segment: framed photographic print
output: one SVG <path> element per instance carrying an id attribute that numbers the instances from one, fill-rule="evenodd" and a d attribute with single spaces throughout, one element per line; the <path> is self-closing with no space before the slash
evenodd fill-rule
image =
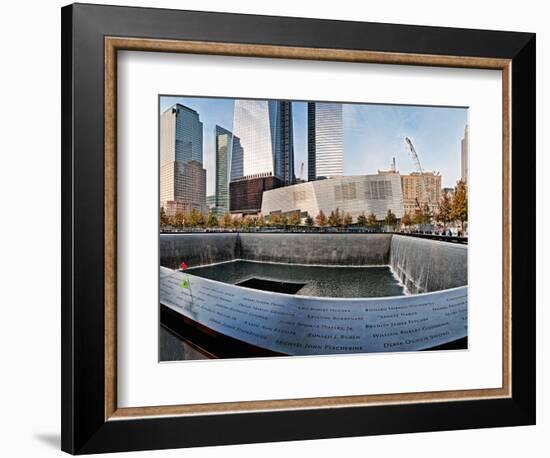
<path id="1" fill-rule="evenodd" d="M 62 8 L 62 247 L 62 449 L 73 454 L 521 425 L 535 423 L 535 226 L 535 112 L 535 34 L 78 4 Z"/>

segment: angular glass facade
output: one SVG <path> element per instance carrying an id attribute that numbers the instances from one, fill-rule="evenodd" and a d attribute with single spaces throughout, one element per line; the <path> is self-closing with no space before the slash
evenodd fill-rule
<path id="1" fill-rule="evenodd" d="M 276 174 L 275 165 L 274 143 L 272 137 L 275 128 L 274 121 L 275 102 L 271 101 L 251 100 L 235 100 L 233 130 L 236 140 L 233 151 L 231 174 L 231 180 L 233 181 L 245 178 L 251 178 L 263 176 L 272 176 Z"/>
<path id="2" fill-rule="evenodd" d="M 327 178 L 343 175 L 343 119 L 342 104 L 338 103 L 331 103 L 309 102 L 308 105 L 308 180 L 313 181 L 320 178 Z"/>
<path id="3" fill-rule="evenodd" d="M 248 196 L 247 193 L 257 193 L 259 188 L 271 188 L 283 185 L 289 185 L 295 183 L 293 134 L 292 123 L 292 103 L 287 101 L 247 100 L 236 100 L 234 108 L 233 139 L 232 144 L 230 182 L 234 183 L 250 180 L 264 179 L 270 177 L 274 179 L 268 182 L 260 180 L 253 185 L 238 185 L 230 186 L 230 210 L 234 212 L 258 211 L 261 205 L 261 197 Z M 259 182 L 263 184 L 258 187 Z"/>
<path id="4" fill-rule="evenodd" d="M 250 100 L 235 100 L 233 131 L 234 136 L 231 163 L 231 181 L 269 176 L 274 176 L 288 184 L 292 184 L 295 180 L 294 169 L 294 157 L 291 102 L 285 101 Z"/>

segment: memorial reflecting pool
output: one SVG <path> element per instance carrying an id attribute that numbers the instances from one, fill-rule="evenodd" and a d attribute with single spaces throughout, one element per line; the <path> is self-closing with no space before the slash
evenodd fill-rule
<path id="1" fill-rule="evenodd" d="M 237 260 L 235 261 L 188 269 L 188 274 L 250 288 L 304 296 L 323 297 L 358 298 L 400 296 L 406 295 L 403 285 L 397 280 L 389 266 L 366 266 L 358 267 L 298 265 Z"/>
<path id="2" fill-rule="evenodd" d="M 468 348 L 468 305 L 467 246 L 415 237 L 393 234 L 217 233 L 161 234 L 159 282 L 161 322 L 159 359 L 163 361 L 192 360 L 202 358 L 225 358 L 324 355 L 432 350 L 454 350 Z M 183 261 L 188 267 L 184 271 L 178 270 Z"/>

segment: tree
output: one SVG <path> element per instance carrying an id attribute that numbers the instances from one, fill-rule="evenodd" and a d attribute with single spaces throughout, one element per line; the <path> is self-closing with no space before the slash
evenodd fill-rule
<path id="1" fill-rule="evenodd" d="M 202 212 L 196 211 L 196 222 L 197 226 L 203 228 L 205 227 L 207 223 L 207 219 L 205 215 Z"/>
<path id="2" fill-rule="evenodd" d="M 165 212 L 164 208 L 165 207 L 161 206 L 160 211 L 160 226 L 161 228 L 169 225 L 169 219 Z"/>
<path id="3" fill-rule="evenodd" d="M 422 210 L 420 208 L 416 208 L 414 213 L 412 217 L 411 218 L 411 222 L 416 225 L 418 225 L 423 224 L 424 218 Z"/>
<path id="4" fill-rule="evenodd" d="M 265 220 L 264 216 L 260 213 L 256 221 L 256 226 L 260 228 L 261 228 L 265 226 Z"/>
<path id="5" fill-rule="evenodd" d="M 225 213 L 222 220 L 220 224 L 222 228 L 228 229 L 232 228 L 233 224 L 233 221 L 231 216 L 230 213 Z"/>
<path id="6" fill-rule="evenodd" d="M 300 225 L 301 221 L 300 214 L 298 211 L 292 213 L 288 221 L 288 224 L 291 226 L 296 226 Z"/>
<path id="7" fill-rule="evenodd" d="M 395 227 L 397 223 L 397 219 L 395 214 L 390 210 L 389 208 L 385 219 L 385 224 L 393 228 Z"/>
<path id="8" fill-rule="evenodd" d="M 188 227 L 202 227 L 205 225 L 206 221 L 203 214 L 200 212 L 195 208 L 193 208 L 190 212 L 186 214 L 184 218 L 185 224 Z"/>
<path id="9" fill-rule="evenodd" d="M 277 226 L 281 225 L 281 214 L 279 213 L 271 213 L 268 217 L 268 225 L 271 226 Z"/>
<path id="10" fill-rule="evenodd" d="M 468 220 L 468 210 L 467 187 L 465 183 L 461 180 L 459 180 L 455 189 L 454 196 L 452 204 L 451 220 L 456 221 L 460 221 L 461 225 L 461 232 L 464 233 L 464 222 Z"/>
<path id="11" fill-rule="evenodd" d="M 182 228 L 184 224 L 184 214 L 179 211 L 178 210 L 172 218 L 170 224 L 175 227 L 178 228 Z"/>
<path id="12" fill-rule="evenodd" d="M 320 211 L 316 218 L 315 219 L 316 224 L 321 227 L 322 227 L 326 226 L 328 222 L 325 214 L 321 209 Z"/>
<path id="13" fill-rule="evenodd" d="M 305 223 L 307 227 L 312 227 L 314 225 L 314 221 L 312 217 L 309 215 L 308 215 L 305 220 Z"/>
<path id="14" fill-rule="evenodd" d="M 427 203 L 422 207 L 416 208 L 414 213 L 411 217 L 411 223 L 417 225 L 423 225 L 430 224 L 432 221 L 433 215 L 431 210 Z"/>
<path id="15" fill-rule="evenodd" d="M 423 206 L 422 213 L 422 224 L 426 224 L 426 225 L 431 223 L 433 218 L 433 213 L 427 203 Z"/>
<path id="16" fill-rule="evenodd" d="M 353 223 L 353 219 L 350 213 L 348 213 L 350 212 L 346 213 L 343 219 L 343 224 L 346 228 L 347 227 Z"/>
<path id="17" fill-rule="evenodd" d="M 256 220 L 255 218 L 249 215 L 248 215 L 244 217 L 243 222 L 243 226 L 248 228 L 253 227 L 255 226 Z"/>
<path id="18" fill-rule="evenodd" d="M 357 221 L 357 223 L 358 225 L 363 227 L 367 226 L 367 218 L 363 212 L 362 214 L 358 216 Z"/>
<path id="19" fill-rule="evenodd" d="M 286 227 L 289 223 L 289 220 L 287 216 L 283 214 L 280 218 L 280 224 Z"/>
<path id="20" fill-rule="evenodd" d="M 401 224 L 405 226 L 405 227 L 409 227 L 412 223 L 412 219 L 409 213 L 405 212 L 401 220 Z"/>
<path id="21" fill-rule="evenodd" d="M 378 222 L 375 214 L 374 213 L 370 213 L 367 217 L 367 226 L 371 228 L 375 228 L 378 227 Z"/>
<path id="22" fill-rule="evenodd" d="M 233 217 L 232 222 L 232 224 L 235 229 L 239 229 L 243 227 L 243 223 L 244 221 L 242 216 L 236 215 L 238 216 Z"/>
<path id="23" fill-rule="evenodd" d="M 339 208 L 335 208 L 337 209 L 332 211 L 331 212 L 328 219 L 328 223 L 329 225 L 334 227 L 341 226 L 342 224 L 343 219 L 341 214 Z"/>
<path id="24" fill-rule="evenodd" d="M 439 208 L 435 218 L 437 221 L 442 222 L 445 230 L 446 230 L 447 223 L 451 220 L 452 213 L 453 207 L 453 202 L 448 193 L 444 192 L 440 200 L 439 204 Z"/>
<path id="25" fill-rule="evenodd" d="M 207 224 L 208 227 L 211 228 L 217 227 L 219 224 L 217 216 L 212 212 L 211 212 L 208 217 Z"/>

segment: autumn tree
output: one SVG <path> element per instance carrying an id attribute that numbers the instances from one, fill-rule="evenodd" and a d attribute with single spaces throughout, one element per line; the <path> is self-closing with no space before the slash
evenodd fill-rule
<path id="1" fill-rule="evenodd" d="M 403 225 L 406 227 L 408 227 L 412 225 L 413 224 L 412 219 L 409 213 L 407 212 L 405 212 L 401 220 L 402 225 Z"/>
<path id="2" fill-rule="evenodd" d="M 253 227 L 254 227 L 256 222 L 255 218 L 249 215 L 248 215 L 244 217 L 243 222 L 243 226 L 248 228 Z"/>
<path id="3" fill-rule="evenodd" d="M 196 212 L 196 223 L 197 227 L 199 227 L 204 228 L 207 224 L 207 218 L 204 213 L 197 211 Z"/>
<path id="4" fill-rule="evenodd" d="M 182 228 L 184 224 L 184 215 L 182 212 L 178 211 L 173 215 L 171 219 L 170 224 L 175 227 L 178 228 Z"/>
<path id="5" fill-rule="evenodd" d="M 375 214 L 374 213 L 370 213 L 367 217 L 367 226 L 371 228 L 375 228 L 378 227 L 378 222 Z"/>
<path id="6" fill-rule="evenodd" d="M 453 206 L 453 202 L 448 192 L 444 192 L 440 200 L 439 204 L 439 208 L 437 213 L 435 217 L 436 220 L 443 223 L 444 230 L 446 230 L 447 223 L 451 221 Z"/>
<path id="7" fill-rule="evenodd" d="M 367 218 L 363 212 L 362 214 L 358 216 L 357 221 L 357 223 L 358 225 L 363 227 L 367 226 Z"/>
<path id="8" fill-rule="evenodd" d="M 423 214 L 422 210 L 420 208 L 416 208 L 411 218 L 412 223 L 416 225 L 420 225 L 423 224 L 424 217 Z"/>
<path id="9" fill-rule="evenodd" d="M 268 217 L 268 225 L 271 226 L 277 226 L 281 225 L 281 214 L 279 213 L 271 213 Z"/>
<path id="10" fill-rule="evenodd" d="M 395 227 L 397 223 L 397 219 L 395 214 L 393 213 L 391 209 L 388 209 L 388 211 L 385 220 L 385 224 L 393 228 Z"/>
<path id="11" fill-rule="evenodd" d="M 161 206 L 160 211 L 160 226 L 161 228 L 169 225 L 169 220 L 168 216 L 167 216 L 163 206 Z"/>
<path id="12" fill-rule="evenodd" d="M 460 180 L 455 188 L 454 196 L 452 204 L 451 220 L 456 221 L 460 221 L 461 225 L 461 232 L 464 233 L 464 224 L 468 219 L 468 208 L 467 187 L 464 181 Z"/>
<path id="13" fill-rule="evenodd" d="M 243 227 L 243 224 L 244 220 L 242 216 L 236 215 L 238 216 L 233 217 L 232 222 L 232 224 L 235 229 L 239 229 Z"/>
<path id="14" fill-rule="evenodd" d="M 342 225 L 342 223 L 343 219 L 341 214 L 339 208 L 335 208 L 337 209 L 332 211 L 331 212 L 328 219 L 328 223 L 330 226 L 337 227 Z"/>
<path id="15" fill-rule="evenodd" d="M 288 220 L 288 224 L 291 226 L 296 226 L 300 225 L 301 221 L 300 214 L 297 210 L 296 212 L 293 212 Z"/>
<path id="16" fill-rule="evenodd" d="M 211 228 L 217 227 L 219 224 L 217 216 L 212 212 L 211 212 L 208 217 L 207 224 L 208 227 Z"/>
<path id="17" fill-rule="evenodd" d="M 256 221 L 256 226 L 260 228 L 261 228 L 265 226 L 265 220 L 264 216 L 260 213 Z"/>
<path id="18" fill-rule="evenodd" d="M 186 214 L 184 218 L 185 226 L 190 227 L 203 227 L 206 223 L 206 221 L 204 215 L 195 208 L 193 208 L 190 212 Z"/>
<path id="19" fill-rule="evenodd" d="M 233 224 L 233 221 L 231 216 L 230 213 L 225 213 L 220 223 L 221 227 L 227 229 L 232 228 Z"/>
<path id="20" fill-rule="evenodd" d="M 328 221 L 326 216 L 322 209 L 316 217 L 315 220 L 315 221 L 317 225 L 321 227 L 325 227 L 327 225 Z"/>
<path id="21" fill-rule="evenodd" d="M 428 204 L 426 203 L 422 209 L 422 224 L 426 224 L 426 225 L 431 223 L 433 218 L 433 213 Z"/>
<path id="22" fill-rule="evenodd" d="M 353 219 L 350 213 L 348 212 L 347 212 L 344 217 L 343 220 L 343 224 L 346 228 L 347 227 L 353 223 Z"/>

